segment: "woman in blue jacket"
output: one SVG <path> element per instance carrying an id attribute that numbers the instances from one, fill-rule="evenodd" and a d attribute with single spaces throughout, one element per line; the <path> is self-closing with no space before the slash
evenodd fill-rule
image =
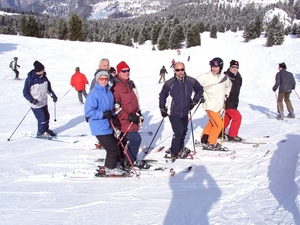
<path id="1" fill-rule="evenodd" d="M 95 135 L 98 140 L 102 145 L 107 153 L 105 163 L 105 171 L 106 175 L 121 175 L 125 172 L 117 167 L 116 168 L 119 154 L 119 149 L 117 144 L 117 140 L 114 136 L 114 132 L 112 127 L 110 121 L 113 115 L 114 97 L 109 88 L 110 88 L 108 84 L 109 79 L 109 75 L 107 71 L 100 71 L 95 75 L 96 82 L 94 88 L 90 92 L 87 97 L 84 110 L 85 111 L 85 115 L 88 120 L 90 128 L 92 135 Z"/>

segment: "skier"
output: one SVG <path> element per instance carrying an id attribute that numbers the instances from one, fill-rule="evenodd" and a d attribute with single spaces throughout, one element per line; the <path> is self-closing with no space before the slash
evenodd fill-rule
<path id="1" fill-rule="evenodd" d="M 76 74 L 72 75 L 70 83 L 75 89 L 78 93 L 78 98 L 81 103 L 84 103 L 82 95 L 84 95 L 85 99 L 87 96 L 87 94 L 85 89 L 85 85 L 88 84 L 88 81 L 86 77 L 83 73 L 80 72 L 80 68 L 78 67 L 75 68 L 75 73 Z"/>
<path id="2" fill-rule="evenodd" d="M 190 150 L 184 146 L 184 142 L 185 138 L 188 128 L 188 114 L 199 101 L 201 99 L 203 92 L 203 88 L 195 78 L 186 75 L 184 63 L 180 62 L 177 62 L 174 67 L 174 76 L 170 79 L 165 82 L 159 95 L 159 106 L 161 113 L 162 117 L 168 117 L 166 102 L 167 97 L 170 95 L 172 99 L 169 118 L 172 128 L 174 134 L 173 135 L 170 151 L 172 158 L 186 158 L 190 152 Z M 192 99 L 192 97 L 194 91 L 194 95 Z"/>
<path id="3" fill-rule="evenodd" d="M 84 109 L 85 113 L 85 116 L 89 118 L 89 124 L 92 135 L 95 135 L 99 142 L 101 142 L 103 146 L 107 153 L 105 163 L 105 172 L 106 176 L 113 175 L 121 175 L 125 172 L 117 167 L 118 156 L 119 150 L 116 139 L 113 133 L 114 132 L 110 122 L 114 114 L 113 111 L 114 102 L 114 98 L 109 88 L 110 88 L 108 84 L 109 80 L 109 76 L 108 72 L 104 71 L 99 71 L 94 78 L 96 82 L 94 88 L 90 92 L 87 97 Z"/>
<path id="4" fill-rule="evenodd" d="M 225 114 L 223 120 L 224 118 L 224 130 L 230 125 L 229 131 L 227 137 L 228 141 L 236 142 L 240 142 L 244 139 L 238 136 L 239 129 L 241 124 L 242 117 L 240 112 L 239 112 L 237 108 L 239 103 L 239 99 L 240 89 L 242 85 L 242 77 L 239 72 L 239 62 L 235 60 L 231 60 L 229 69 L 223 73 L 229 78 L 232 83 L 232 85 L 230 93 L 226 101 L 225 102 Z M 221 134 L 222 136 L 222 131 Z"/>
<path id="5" fill-rule="evenodd" d="M 163 78 L 163 82 L 165 83 L 165 74 L 167 73 L 168 75 L 167 69 L 166 71 L 165 66 L 163 66 L 160 70 L 160 75 L 159 84 Z"/>
<path id="6" fill-rule="evenodd" d="M 276 74 L 275 80 L 275 84 L 272 89 L 275 92 L 279 86 L 279 91 L 277 99 L 277 110 L 278 114 L 277 119 L 284 119 L 284 115 L 283 100 L 284 98 L 286 106 L 289 112 L 287 116 L 289 118 L 295 118 L 295 116 L 292 104 L 290 100 L 290 94 L 295 88 L 296 83 L 294 77 L 292 73 L 287 71 L 287 67 L 285 63 L 283 62 L 279 64 L 278 70 L 280 71 Z"/>
<path id="7" fill-rule="evenodd" d="M 201 138 L 201 143 L 203 143 L 203 150 L 223 150 L 223 146 L 218 143 L 217 144 L 217 140 L 222 128 L 222 120 L 220 115 L 220 111 L 222 110 L 224 105 L 224 101 L 229 95 L 231 88 L 232 84 L 225 74 L 221 74 L 223 67 L 223 60 L 217 57 L 212 59 L 209 63 L 211 70 L 204 74 L 199 76 L 197 79 L 204 89 L 204 97 L 205 101 L 203 106 L 208 116 L 209 120 L 202 133 Z"/>
<path id="8" fill-rule="evenodd" d="M 125 61 L 121 61 L 117 66 L 117 75 L 114 84 L 111 89 L 114 96 L 116 117 L 116 126 L 121 132 L 120 138 L 121 136 L 124 147 L 128 141 L 127 152 L 130 159 L 134 166 L 141 168 L 147 169 L 150 167 L 145 161 L 137 159 L 138 152 L 141 142 L 141 137 L 138 131 L 143 121 L 143 118 L 139 104 L 137 92 L 137 89 L 134 83 L 130 78 L 130 68 Z M 123 165 L 124 169 L 128 169 L 130 165 L 129 159 L 126 157 Z"/>
<path id="9" fill-rule="evenodd" d="M 175 59 L 174 58 L 171 62 L 171 64 L 170 68 L 174 68 L 175 63 Z"/>
<path id="10" fill-rule="evenodd" d="M 49 93 L 52 98 L 54 103 L 57 102 L 57 97 L 51 87 L 51 84 L 46 75 L 45 68 L 43 64 L 36 60 L 33 65 L 34 65 L 34 69 L 29 72 L 24 84 L 23 95 L 30 103 L 31 108 L 38 122 L 37 138 L 49 138 L 57 135 L 53 131 L 49 129 L 49 125 L 50 115 L 48 110 L 47 97 Z"/>
<path id="11" fill-rule="evenodd" d="M 10 64 L 10 68 L 14 71 L 15 75 L 15 79 L 14 77 L 15 80 L 20 80 L 19 76 L 19 72 L 17 68 L 20 68 L 20 65 L 17 64 L 18 58 L 16 57 L 14 57 L 14 59 Z"/>

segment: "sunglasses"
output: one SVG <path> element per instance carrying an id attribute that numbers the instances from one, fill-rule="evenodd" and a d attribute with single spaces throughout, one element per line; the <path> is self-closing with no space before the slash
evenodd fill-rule
<path id="1" fill-rule="evenodd" d="M 183 68 L 179 69 L 175 69 L 176 72 L 183 71 L 185 71 L 185 69 Z"/>
<path id="2" fill-rule="evenodd" d="M 130 70 L 130 69 L 126 70 L 121 70 L 122 73 L 124 73 L 128 72 L 129 74 Z"/>
<path id="3" fill-rule="evenodd" d="M 238 69 L 240 67 L 236 66 L 231 66 L 231 68 L 237 68 Z"/>
<path id="4" fill-rule="evenodd" d="M 102 77 L 98 78 L 98 80 L 103 81 L 108 81 L 108 78 L 107 78 Z"/>

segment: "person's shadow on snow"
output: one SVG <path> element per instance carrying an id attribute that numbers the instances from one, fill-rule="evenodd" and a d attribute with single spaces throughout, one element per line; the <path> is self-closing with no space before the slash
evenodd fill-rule
<path id="1" fill-rule="evenodd" d="M 194 166 L 190 172 L 180 172 L 171 177 L 169 183 L 171 188 L 173 192 L 173 197 L 171 202 L 163 224 L 166 225 L 186 224 L 190 224 L 209 225 L 208 214 L 211 208 L 212 204 L 219 200 L 221 195 L 221 191 L 217 185 L 215 181 L 210 174 L 208 174 L 204 166 Z"/>
<path id="2" fill-rule="evenodd" d="M 76 126 L 81 123 L 85 122 L 85 118 L 84 115 L 80 115 L 82 116 L 77 116 L 77 117 L 72 119 L 64 125 L 57 128 L 53 130 L 54 132 L 59 133 L 67 130 Z"/>
<path id="3" fill-rule="evenodd" d="M 282 207 L 293 215 L 294 224 L 300 225 L 300 216 L 299 212 L 300 208 L 300 204 L 298 209 L 295 201 L 297 201 L 297 194 L 298 190 L 297 186 L 295 182 L 295 173 L 297 168 L 297 164 L 299 151 L 299 142 L 300 138 L 299 135 L 288 135 L 286 140 L 279 141 L 277 145 L 279 147 L 274 152 L 270 160 L 270 164 L 268 168 L 269 189 L 278 202 L 277 209 L 274 209 L 274 212 L 278 210 Z"/>

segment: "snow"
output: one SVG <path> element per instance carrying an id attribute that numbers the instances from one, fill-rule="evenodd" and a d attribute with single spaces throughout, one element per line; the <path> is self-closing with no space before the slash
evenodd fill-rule
<path id="1" fill-rule="evenodd" d="M 300 105 L 299 90 L 300 67 L 298 58 L 300 54 L 300 39 L 287 35 L 283 46 L 265 47 L 266 39 L 262 37 L 247 43 L 243 41 L 242 32 L 218 33 L 218 39 L 209 39 L 209 33 L 201 34 L 202 46 L 181 50 L 179 57 L 175 50 L 153 51 L 150 43 L 133 48 L 107 43 L 76 42 L 5 35 L 0 35 L 1 72 L 0 107 L 1 115 L 0 128 L 0 224 L 163 224 L 300 224 L 299 208 L 300 204 L 300 160 L 298 159 L 300 134 Z M 115 66 L 124 59 L 131 68 L 131 79 L 135 81 L 139 91 L 141 108 L 145 119 L 142 131 L 156 131 L 162 120 L 158 107 L 158 95 L 162 87 L 158 82 L 160 69 L 164 64 L 168 70 L 168 79 L 174 74 L 170 68 L 171 60 L 184 61 L 188 75 L 196 77 L 210 69 L 208 63 L 213 57 L 221 57 L 225 64 L 224 69 L 228 68 L 230 60 L 234 59 L 240 61 L 240 72 L 243 77 L 239 109 L 243 117 L 239 135 L 250 141 L 266 143 L 255 148 L 250 144 L 223 143 L 236 152 L 234 161 L 228 157 L 203 157 L 193 160 L 177 160 L 174 164 L 160 163 L 156 165 L 172 168 L 176 171 L 175 176 L 169 177 L 168 170 L 157 172 L 141 171 L 140 179 L 135 177 L 120 179 L 95 178 L 93 174 L 100 163 L 94 160 L 105 156 L 105 151 L 91 150 L 97 139 L 91 135 L 83 114 L 83 105 L 79 103 L 76 92 L 69 84 L 71 76 L 78 65 L 91 82 L 100 58 L 110 58 L 111 66 Z M 56 132 L 73 135 L 87 133 L 86 137 L 60 137 L 64 142 L 49 141 L 32 138 L 27 135 L 36 133 L 36 120 L 22 94 L 25 76 L 32 69 L 34 60 L 38 60 L 44 64 L 53 89 L 59 98 L 54 112 L 54 104 L 49 97 L 50 127 Z M 291 94 L 291 99 L 297 118 L 280 121 L 268 117 L 276 116 L 276 97 L 272 90 L 279 63 L 284 61 L 297 80 L 296 91 Z M 154 151 L 160 146 L 170 147 L 172 132 L 169 121 L 164 119 L 153 143 L 154 149 L 146 158 L 163 159 L 164 151 L 159 152 Z M 194 139 L 198 139 L 208 120 L 204 111 L 200 106 L 193 118 Z M 19 59 L 21 81 L 13 80 L 8 64 L 16 55 Z M 142 136 L 142 146 L 147 148 L 154 136 Z M 186 140 L 187 146 L 193 149 L 192 140 L 190 123 Z M 189 166 L 194 166 L 189 173 L 180 171 Z M 186 62 L 189 55 L 192 61 Z"/>

